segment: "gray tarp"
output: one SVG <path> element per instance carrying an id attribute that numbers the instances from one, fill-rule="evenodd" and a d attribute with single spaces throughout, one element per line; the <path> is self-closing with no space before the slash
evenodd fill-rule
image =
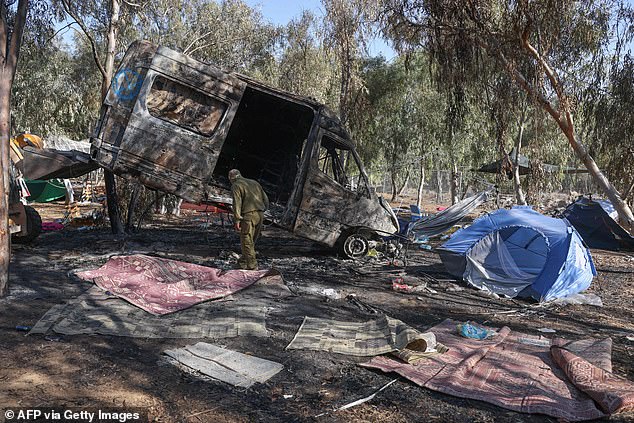
<path id="1" fill-rule="evenodd" d="M 443 233 L 457 223 L 474 210 L 480 205 L 487 201 L 493 188 L 490 188 L 465 199 L 430 217 L 424 217 L 417 221 L 412 223 L 408 230 L 408 235 L 413 235 L 417 238 L 424 237 L 429 237 Z"/>

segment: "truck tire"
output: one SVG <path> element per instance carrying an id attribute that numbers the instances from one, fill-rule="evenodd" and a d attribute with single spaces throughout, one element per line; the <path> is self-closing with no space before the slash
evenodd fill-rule
<path id="1" fill-rule="evenodd" d="M 338 243 L 338 249 L 340 254 L 349 259 L 358 259 L 367 255 L 369 251 L 369 240 L 367 234 L 360 232 L 350 232 L 342 234 L 342 235 Z"/>
<path id="2" fill-rule="evenodd" d="M 20 244 L 30 243 L 38 237 L 42 231 L 42 221 L 40 216 L 38 212 L 33 207 L 29 206 L 24 206 L 26 217 L 26 221 L 27 231 L 26 235 L 20 236 L 16 234 L 12 236 L 12 242 Z"/>

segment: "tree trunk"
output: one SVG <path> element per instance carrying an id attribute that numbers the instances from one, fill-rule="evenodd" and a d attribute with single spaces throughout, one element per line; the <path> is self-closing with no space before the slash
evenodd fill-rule
<path id="1" fill-rule="evenodd" d="M 459 200 L 458 183 L 459 181 L 457 165 L 456 163 L 453 163 L 452 167 L 451 176 L 451 197 L 452 205 L 457 203 Z"/>
<path id="2" fill-rule="evenodd" d="M 406 175 L 406 176 L 401 186 L 398 190 L 398 195 L 401 196 L 403 195 L 409 181 L 410 175 L 410 169 L 408 169 Z"/>
<path id="3" fill-rule="evenodd" d="M 0 297 L 7 296 L 9 288 L 9 268 L 11 248 L 10 243 L 11 239 L 8 219 L 9 205 L 9 191 L 10 187 L 9 180 L 10 176 L 9 163 L 10 123 L 10 102 L 11 78 L 6 71 L 0 73 L 0 163 L 1 167 L 0 178 Z"/>
<path id="4" fill-rule="evenodd" d="M 396 175 L 395 171 L 391 171 L 391 197 L 390 202 L 394 202 L 397 198 L 398 194 L 398 189 L 396 181 Z"/>
<path id="5" fill-rule="evenodd" d="M 102 83 L 102 97 L 104 99 L 110 86 L 114 71 L 114 61 L 116 50 L 116 46 L 119 28 L 120 12 L 120 5 L 119 0 L 111 0 L 111 14 L 107 37 L 107 46 L 105 62 L 105 74 Z"/>
<path id="6" fill-rule="evenodd" d="M 108 213 L 111 225 L 111 230 L 113 234 L 118 235 L 124 234 L 124 228 L 121 219 L 120 210 L 118 204 L 118 199 L 116 187 L 115 177 L 113 173 L 107 170 L 104 170 L 104 176 L 106 188 L 106 192 Z"/>
<path id="7" fill-rule="evenodd" d="M 517 203 L 519 205 L 526 205 L 526 199 L 521 186 L 519 163 L 519 158 L 521 150 L 523 136 L 525 124 L 525 111 L 523 111 L 520 119 L 519 126 L 519 132 L 516 140 L 515 149 L 515 155 L 516 156 L 512 157 L 513 163 L 513 180 Z"/>
<path id="8" fill-rule="evenodd" d="M 110 23 L 107 38 L 107 47 L 105 63 L 105 71 L 102 81 L 102 99 L 105 97 L 110 86 L 114 70 L 114 60 L 120 14 L 120 7 L 119 0 L 111 0 L 111 10 Z M 114 175 L 109 170 L 104 170 L 109 219 L 111 224 L 111 230 L 113 234 L 118 235 L 124 234 L 124 227 L 121 220 L 121 216 L 116 188 L 116 181 Z"/>
<path id="9" fill-rule="evenodd" d="M 132 232 L 134 225 L 134 221 L 135 211 L 137 207 L 138 201 L 143 187 L 139 184 L 136 184 L 131 195 L 129 203 L 126 221 L 125 232 L 128 233 Z"/>
<path id="10" fill-rule="evenodd" d="M 620 225 L 631 233 L 634 233 L 634 215 L 625 201 L 623 200 L 618 192 L 601 171 L 594 160 L 589 154 L 583 145 L 578 139 L 572 126 L 559 121 L 561 128 L 564 132 L 577 156 L 584 164 L 595 181 L 606 195 L 617 211 Z"/>
<path id="11" fill-rule="evenodd" d="M 17 65 L 24 30 L 26 22 L 29 2 L 28 0 L 19 0 L 13 19 L 13 31 L 9 32 L 9 22 L 7 22 L 7 2 L 2 2 L 0 6 L 0 49 L 2 53 L 0 63 L 0 203 L 0 297 L 7 295 L 9 290 L 9 268 L 11 248 L 11 240 L 9 224 L 10 166 L 10 148 L 9 144 L 11 133 L 11 91 Z"/>
<path id="12" fill-rule="evenodd" d="M 442 174 L 440 170 L 437 170 L 436 173 L 437 192 L 436 201 L 437 203 L 441 203 L 443 199 L 442 184 Z"/>
<path id="13" fill-rule="evenodd" d="M 421 209 L 422 205 L 423 190 L 424 188 L 425 172 L 424 163 L 421 157 L 420 166 L 420 175 L 418 183 L 417 198 L 417 202 L 416 204 L 419 209 Z"/>

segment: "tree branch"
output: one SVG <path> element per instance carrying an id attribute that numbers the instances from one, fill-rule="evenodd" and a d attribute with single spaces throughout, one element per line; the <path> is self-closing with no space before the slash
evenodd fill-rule
<path id="1" fill-rule="evenodd" d="M 54 38 L 62 31 L 67 28 L 71 27 L 75 22 L 71 22 L 58 30 L 50 37 L 47 39 L 46 43 L 50 42 L 53 38 Z"/>
<path id="2" fill-rule="evenodd" d="M 209 31 L 207 32 L 193 40 L 183 51 L 183 54 L 188 54 L 190 49 L 191 48 L 197 43 L 209 35 L 213 33 L 213 31 Z"/>
<path id="3" fill-rule="evenodd" d="M 62 3 L 66 12 L 67 12 L 80 27 L 85 37 L 89 40 L 93 54 L 93 58 L 99 70 L 102 75 L 102 78 L 106 79 L 106 72 L 104 68 L 99 59 L 96 43 L 94 39 L 90 34 L 84 23 L 78 16 L 71 8 L 67 0 L 62 0 Z"/>
<path id="4" fill-rule="evenodd" d="M 563 91 L 557 75 L 554 69 L 550 67 L 550 66 L 543 57 L 530 43 L 528 39 L 529 28 L 528 25 L 521 35 L 522 46 L 531 54 L 544 69 L 544 71 L 557 95 L 562 105 L 567 106 L 566 101 L 567 99 Z M 572 120 L 567 122 L 572 126 Z M 569 107 L 565 107 L 567 111 Z M 568 118 L 568 113 L 565 114 Z"/>

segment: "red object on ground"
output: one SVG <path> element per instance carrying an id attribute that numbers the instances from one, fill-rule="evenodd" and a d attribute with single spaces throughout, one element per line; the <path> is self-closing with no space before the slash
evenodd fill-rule
<path id="1" fill-rule="evenodd" d="M 442 211 L 447 209 L 448 208 L 444 206 L 440 206 L 435 209 L 438 211 Z"/>
<path id="2" fill-rule="evenodd" d="M 245 288 L 267 276 L 279 275 L 279 272 L 272 270 L 259 270 L 254 271 L 238 270 L 224 271 L 220 269 L 197 265 L 189 263 L 141 255 L 116 256 L 109 259 L 101 268 L 77 273 L 78 278 L 93 282 L 101 288 L 155 315 L 162 315 L 182 310 L 204 301 L 221 298 Z"/>
<path id="3" fill-rule="evenodd" d="M 196 204 L 184 202 L 181 205 L 181 209 L 188 210 L 194 210 L 198 212 L 215 213 L 229 213 L 230 211 L 228 206 L 223 204 L 212 205 L 210 204 Z"/>
<path id="4" fill-rule="evenodd" d="M 56 231 L 64 229 L 64 225 L 60 223 L 56 222 L 42 222 L 42 230 L 45 231 Z"/>

